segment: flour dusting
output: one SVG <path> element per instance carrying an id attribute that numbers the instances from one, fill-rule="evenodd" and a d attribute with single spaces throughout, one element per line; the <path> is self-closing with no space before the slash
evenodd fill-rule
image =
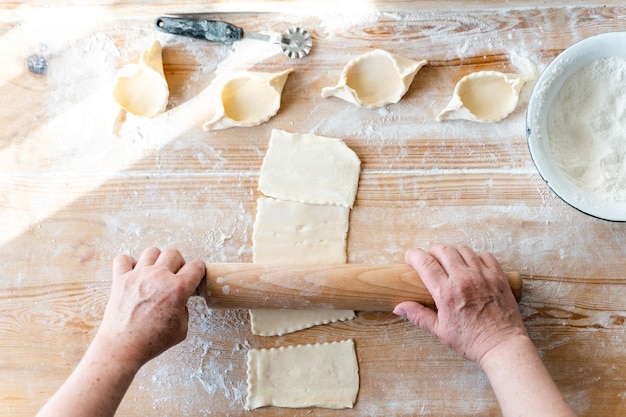
<path id="1" fill-rule="evenodd" d="M 620 57 L 598 59 L 570 77 L 565 83 L 556 98 L 548 117 L 548 128 L 551 149 L 560 167 L 575 184 L 605 200 L 620 202 L 626 201 L 626 58 Z"/>

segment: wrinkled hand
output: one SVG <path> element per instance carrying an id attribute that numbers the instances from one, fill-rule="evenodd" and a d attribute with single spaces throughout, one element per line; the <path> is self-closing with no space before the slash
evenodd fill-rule
<path id="1" fill-rule="evenodd" d="M 477 254 L 468 247 L 435 246 L 428 251 L 415 249 L 406 253 L 406 262 L 415 268 L 433 297 L 438 311 L 434 311 L 416 302 L 404 302 L 396 306 L 394 313 L 406 318 L 419 327 L 429 332 L 463 356 L 473 361 L 480 363 L 485 354 L 504 341 L 515 335 L 527 335 L 516 301 L 500 265 L 492 255 L 487 253 Z"/>
<path id="2" fill-rule="evenodd" d="M 101 326 L 96 337 L 96 342 L 107 344 L 113 359 L 119 360 L 137 369 L 151 359 L 173 346 L 184 340 L 187 334 L 189 313 L 186 304 L 205 273 L 205 264 L 199 260 L 186 263 L 182 256 L 177 250 L 172 249 L 161 252 L 158 248 L 148 248 L 141 255 L 138 261 L 129 256 L 119 255 L 115 258 L 113 268 L 113 280 L 110 298 L 106 308 Z"/>

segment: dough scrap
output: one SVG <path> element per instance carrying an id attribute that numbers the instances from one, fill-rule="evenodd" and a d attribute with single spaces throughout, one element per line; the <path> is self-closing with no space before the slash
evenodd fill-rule
<path id="1" fill-rule="evenodd" d="M 302 310 L 256 309 L 249 311 L 250 315 L 251 327 L 252 333 L 259 336 L 280 336 L 315 326 L 343 321 L 352 320 L 356 318 L 354 311 L 350 310 Z"/>
<path id="2" fill-rule="evenodd" d="M 323 264 L 346 263 L 346 241 L 349 224 L 349 209 L 343 206 L 325 205 L 313 205 L 261 197 L 257 202 L 257 212 L 252 239 L 253 243 L 253 262 L 269 264 L 276 263 Z M 257 309 L 249 311 L 252 333 L 256 335 L 269 336 L 282 335 L 318 325 L 353 319 L 356 317 L 353 310 L 286 310 Z"/>
<path id="3" fill-rule="evenodd" d="M 358 364 L 353 339 L 343 341 L 319 344 L 301 345 L 268 349 L 251 349 L 248 353 L 248 391 L 246 409 L 251 410 L 266 406 L 274 406 L 295 408 L 312 407 L 320 407 L 337 409 L 352 408 L 356 400 L 359 388 Z"/>
<path id="4" fill-rule="evenodd" d="M 203 125 L 205 130 L 216 130 L 239 126 L 244 127 L 255 126 L 266 122 L 276 114 L 280 108 L 283 87 L 292 69 L 289 69 L 278 73 L 254 72 L 242 72 L 229 79 L 221 86 L 217 103 L 217 109 L 214 117 Z"/>
<path id="5" fill-rule="evenodd" d="M 518 103 L 520 91 L 527 79 L 519 74 L 507 74 L 496 71 L 478 71 L 465 76 L 456 84 L 452 98 L 447 106 L 437 117 L 437 121 L 461 119 L 485 123 L 491 123 L 499 121 L 505 118 L 514 111 Z"/>
<path id="6" fill-rule="evenodd" d="M 152 118 L 165 111 L 169 97 L 169 88 L 163 71 L 162 48 L 160 42 L 156 41 L 141 55 L 139 63 L 125 65 L 119 70 L 113 86 L 113 99 L 122 108 L 114 125 L 114 133 L 118 133 L 122 124 L 126 118 L 126 113 L 139 117 Z"/>
<path id="7" fill-rule="evenodd" d="M 416 61 L 378 49 L 366 53 L 348 62 L 343 70 L 338 83 L 335 87 L 327 87 L 322 89 L 322 97 L 326 98 L 333 96 L 365 108 L 374 108 L 397 102 L 404 96 L 418 71 L 427 64 L 426 60 Z"/>
<path id="8" fill-rule="evenodd" d="M 360 171 L 360 159 L 342 140 L 308 134 L 291 133 L 280 130 L 273 130 L 267 152 L 262 165 L 258 189 L 266 195 L 279 199 L 314 204 L 333 204 L 352 208 L 355 200 Z"/>

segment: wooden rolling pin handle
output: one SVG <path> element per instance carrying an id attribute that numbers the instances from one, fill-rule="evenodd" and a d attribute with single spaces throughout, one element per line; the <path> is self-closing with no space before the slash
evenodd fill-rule
<path id="1" fill-rule="evenodd" d="M 339 309 L 363 311 L 392 311 L 397 304 L 404 301 L 416 301 L 429 306 L 434 306 L 432 297 L 415 270 L 406 264 L 386 265 L 346 264 L 338 265 L 269 265 L 246 263 L 214 263 L 207 265 L 206 275 L 195 293 L 205 298 L 209 308 L 238 309 L 259 309 L 266 308 L 281 309 Z M 522 293 L 522 279 L 518 272 L 508 272 L 506 275 L 515 298 L 519 301 Z"/>

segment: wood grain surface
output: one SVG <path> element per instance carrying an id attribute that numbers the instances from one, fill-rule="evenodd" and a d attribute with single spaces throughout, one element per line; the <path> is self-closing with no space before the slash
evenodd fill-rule
<path id="1" fill-rule="evenodd" d="M 18 2 L 0 0 L 0 405 L 0 416 L 33 416 L 77 364 L 97 329 L 109 295 L 112 258 L 121 252 L 137 256 L 147 246 L 178 247 L 188 259 L 200 257 L 207 262 L 251 262 L 251 238 L 259 171 L 272 128 L 342 138 L 360 156 L 363 165 L 355 207 L 351 214 L 348 247 L 349 263 L 402 263 L 406 249 L 441 243 L 470 245 L 479 251 L 492 251 L 507 270 L 519 270 L 526 278 L 520 307 L 529 332 L 555 381 L 581 416 L 620 416 L 626 414 L 626 224 L 605 222 L 581 214 L 554 195 L 537 174 L 526 146 L 524 115 L 533 83 L 526 85 L 515 113 L 493 126 L 467 122 L 435 122 L 435 116 L 447 104 L 456 80 L 471 72 L 484 69 L 515 72 L 531 61 L 539 72 L 564 48 L 591 35 L 625 29 L 626 11 L 621 2 L 453 1 L 300 2 L 296 1 L 171 2 L 99 1 Z M 462 359 L 425 333 L 388 313 L 359 312 L 355 321 L 322 326 L 284 336 L 267 338 L 251 335 L 246 310 L 208 310 L 200 297 L 190 300 L 190 330 L 187 340 L 149 363 L 136 377 L 117 414 L 125 416 L 257 416 L 496 416 L 501 414 L 486 377 L 477 366 Z M 355 339 L 362 384 L 354 410 L 269 408 L 245 412 L 247 349 L 344 339 Z M 428 60 L 401 102 L 374 110 L 361 109 L 337 99 L 321 99 L 321 88 L 335 84 L 346 61 L 376 47 L 411 58 Z M 285 86 L 280 114 L 262 126 L 205 133 L 201 125 L 212 116 L 211 82 L 240 69 L 277 71 L 294 68 Z M 253 31 L 280 31 L 298 24 L 313 33 L 314 50 L 304 61 L 289 60 L 273 45 L 250 41 L 224 46 L 159 33 L 151 27 L 155 16 L 170 12 L 206 12 Z M 167 113 L 150 120 L 130 120 L 117 138 L 110 133 L 116 110 L 109 93 L 118 68 L 134 61 L 155 38 L 163 43 L 165 71 L 171 94 Z M 26 60 L 36 54 L 49 63 L 44 75 L 29 73 Z"/>

